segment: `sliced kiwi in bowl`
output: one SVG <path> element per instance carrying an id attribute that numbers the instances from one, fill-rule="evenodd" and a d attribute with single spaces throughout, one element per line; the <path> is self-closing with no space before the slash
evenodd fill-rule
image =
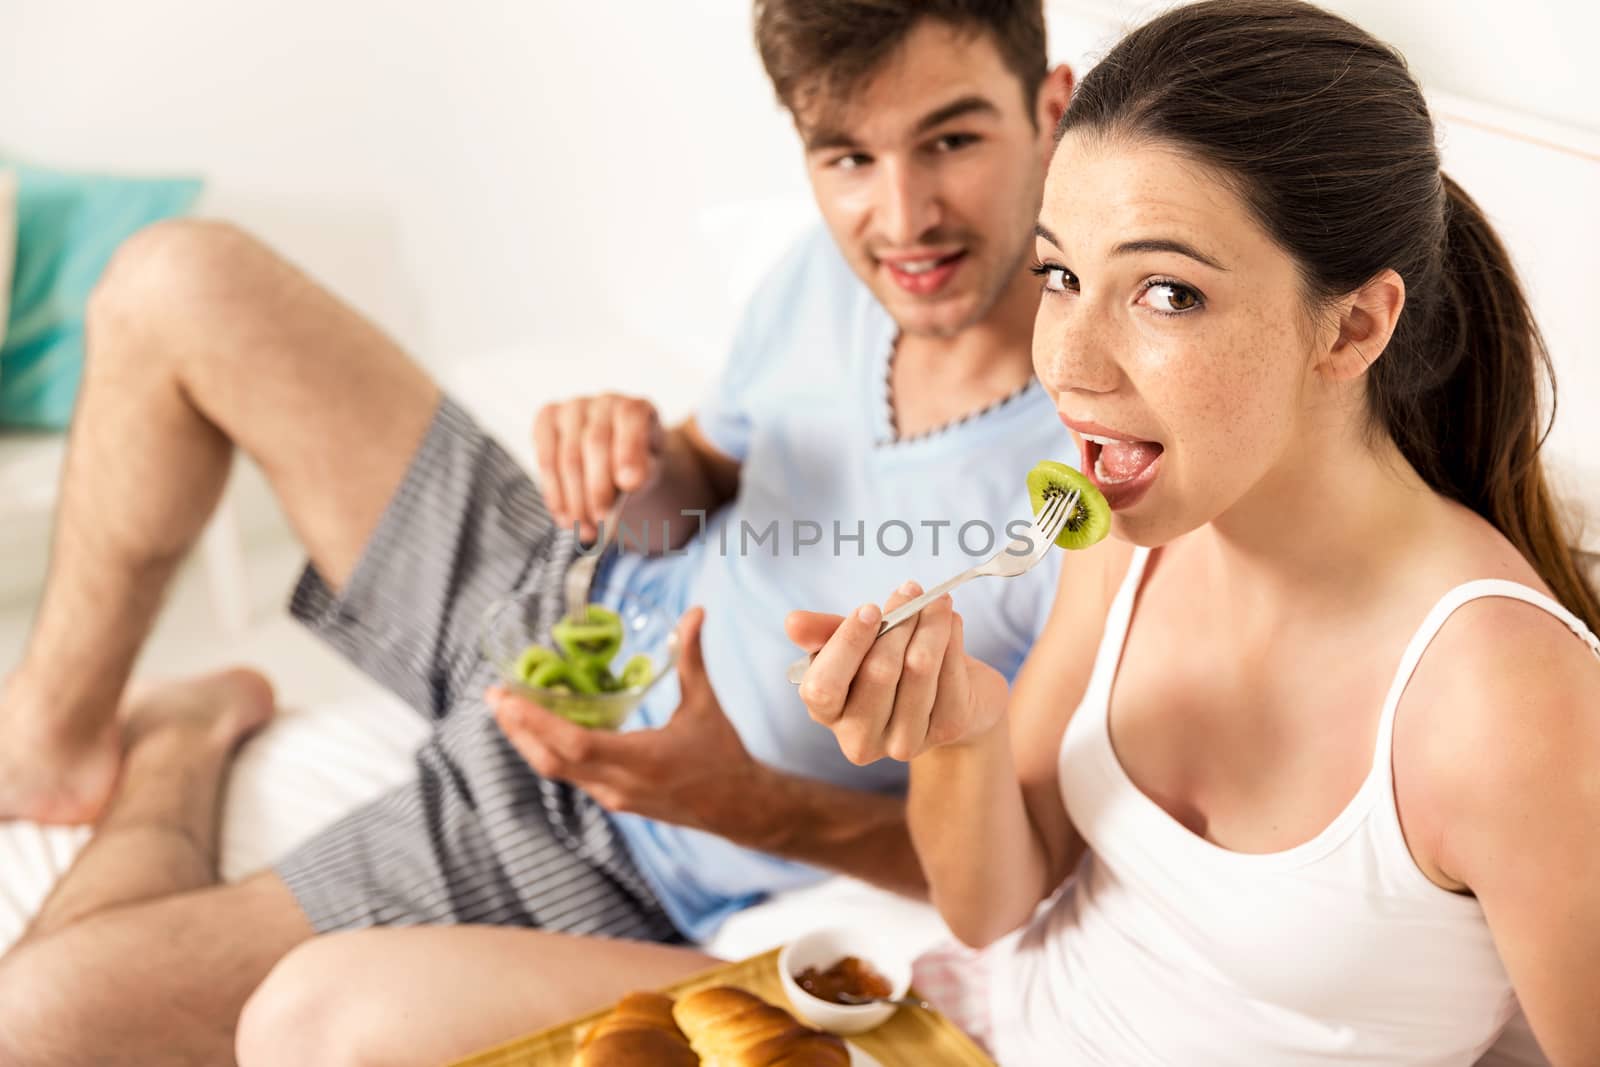
<path id="1" fill-rule="evenodd" d="M 582 619 L 563 618 L 552 627 L 551 636 L 563 655 L 572 663 L 592 663 L 602 666 L 608 664 L 620 648 L 623 640 L 623 627 L 619 614 L 599 604 L 589 604 Z"/>
<path id="2" fill-rule="evenodd" d="M 655 672 L 655 666 L 650 656 L 643 654 L 635 654 L 625 663 L 618 678 L 618 687 L 622 689 L 633 689 L 643 687 L 651 681 Z"/>
<path id="3" fill-rule="evenodd" d="M 604 662 L 593 660 L 578 660 L 571 662 L 571 686 L 575 692 L 587 695 L 598 695 L 606 690 L 606 682 L 610 674 L 608 667 Z"/>
<path id="4" fill-rule="evenodd" d="M 562 658 L 556 651 L 540 645 L 530 645 L 520 654 L 513 668 L 513 673 L 516 678 L 525 682 L 532 682 L 535 676 L 549 678 L 560 672 L 548 666 L 553 663 L 559 664 L 563 663 Z"/>
<path id="5" fill-rule="evenodd" d="M 570 690 L 573 686 L 573 666 L 559 656 L 541 657 L 533 657 L 531 648 L 523 657 L 523 661 L 537 660 L 527 672 L 520 674 L 521 680 L 532 686 L 552 689 L 562 685 Z"/>
<path id="6" fill-rule="evenodd" d="M 1103 539 L 1111 529 L 1111 508 L 1094 483 L 1076 469 L 1055 460 L 1040 460 L 1028 474 L 1026 480 L 1031 505 L 1035 515 L 1039 514 L 1049 501 L 1057 497 L 1077 493 L 1077 501 L 1055 543 L 1061 548 L 1071 550 L 1087 548 Z"/>
<path id="7" fill-rule="evenodd" d="M 479 647 L 501 683 L 511 691 L 557 715 L 588 728 L 618 730 L 654 686 L 670 673 L 677 661 L 679 641 L 675 628 L 667 630 L 664 644 L 657 638 L 673 619 L 660 605 L 628 606 L 626 615 L 600 604 L 590 604 L 576 618 L 563 616 L 547 627 L 548 598 L 542 589 L 530 589 L 491 603 L 484 613 Z"/>

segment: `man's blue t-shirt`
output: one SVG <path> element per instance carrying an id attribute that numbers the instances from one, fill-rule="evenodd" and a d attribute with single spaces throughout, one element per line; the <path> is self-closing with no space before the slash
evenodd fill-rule
<path id="1" fill-rule="evenodd" d="M 1076 451 L 1049 398 L 1036 382 L 996 405 L 926 436 L 894 440 L 888 400 L 888 370 L 898 327 L 848 267 L 827 232 L 819 229 L 790 252 L 757 291 L 746 312 L 722 377 L 695 415 L 709 442 L 742 464 L 739 491 L 680 556 L 619 556 L 603 569 L 602 601 L 660 604 L 675 616 L 697 603 L 707 608 L 702 637 L 707 674 L 723 708 L 753 757 L 784 771 L 848 787 L 887 792 L 905 789 L 906 765 L 889 760 L 858 768 L 843 757 L 831 732 L 811 720 L 785 670 L 801 652 L 784 636 L 783 617 L 794 608 L 845 612 L 868 600 L 880 602 L 909 578 L 930 587 L 998 550 L 1032 517 L 1023 479 L 1036 461 L 1049 458 L 1076 464 Z M 728 916 L 773 892 L 818 881 L 824 872 L 742 848 L 709 834 L 630 815 L 615 815 L 615 825 L 672 919 L 689 938 L 703 941 Z M 978 579 L 954 593 L 968 650 L 1012 678 L 1048 614 L 1059 571 L 1058 552 L 1015 579 Z M 675 677 L 658 685 L 626 728 L 659 727 L 669 719 L 679 699 Z"/>

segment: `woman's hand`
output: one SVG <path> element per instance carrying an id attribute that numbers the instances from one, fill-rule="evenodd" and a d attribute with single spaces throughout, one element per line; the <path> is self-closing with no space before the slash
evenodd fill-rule
<path id="1" fill-rule="evenodd" d="M 962 742 L 985 734 L 1002 720 L 1010 693 L 1001 673 L 965 653 L 962 620 L 947 594 L 881 638 L 875 638 L 883 615 L 876 605 L 866 605 L 847 617 L 801 611 L 792 612 L 786 619 L 786 630 L 793 643 L 817 654 L 798 690 L 813 719 L 833 730 L 844 755 L 858 766 L 887 756 L 905 762 L 933 748 Z M 888 611 L 922 593 L 916 583 L 907 583 L 887 601 Z"/>

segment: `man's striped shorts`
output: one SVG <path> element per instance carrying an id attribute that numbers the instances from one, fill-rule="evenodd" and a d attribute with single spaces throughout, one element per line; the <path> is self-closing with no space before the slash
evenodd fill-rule
<path id="1" fill-rule="evenodd" d="M 332 825 L 289 854 L 275 867 L 319 932 L 383 925 L 478 923 L 529 926 L 566 932 L 663 941 L 681 940 L 602 809 L 580 790 L 538 776 L 505 740 L 481 696 L 494 674 L 478 647 L 480 621 L 490 602 L 516 591 L 533 592 L 547 624 L 560 615 L 562 576 L 577 552 L 572 532 L 557 529 L 531 479 L 456 403 L 446 397 L 346 588 L 337 594 L 309 566 L 295 592 L 290 611 L 370 676 L 437 724 L 417 756 L 415 778 Z"/>

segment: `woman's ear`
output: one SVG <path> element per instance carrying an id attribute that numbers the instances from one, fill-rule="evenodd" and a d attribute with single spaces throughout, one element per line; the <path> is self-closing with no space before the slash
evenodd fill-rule
<path id="1" fill-rule="evenodd" d="M 1393 334 L 1405 302 L 1405 282 L 1395 270 L 1387 268 L 1337 304 L 1336 331 L 1331 344 L 1318 360 L 1317 368 L 1329 381 L 1343 381 L 1358 378 L 1383 354 Z"/>
<path id="2" fill-rule="evenodd" d="M 1041 132 L 1053 143 L 1056 128 L 1070 103 L 1075 83 L 1075 76 L 1069 65 L 1062 63 L 1050 70 L 1041 84 L 1037 98 L 1036 121 Z"/>

